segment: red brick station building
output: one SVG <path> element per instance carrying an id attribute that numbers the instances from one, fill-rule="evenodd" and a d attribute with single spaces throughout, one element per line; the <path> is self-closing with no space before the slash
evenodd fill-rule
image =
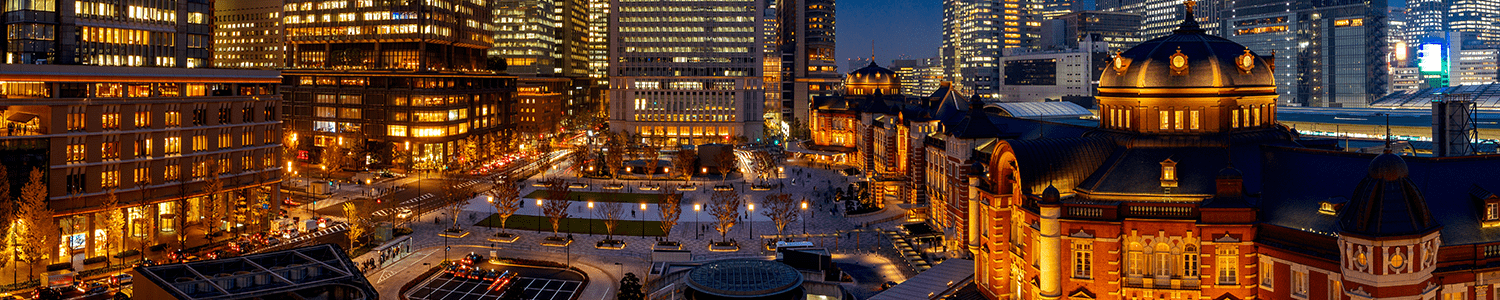
<path id="1" fill-rule="evenodd" d="M 975 262 L 974 284 L 985 298 L 994 299 L 1500 299 L 1500 183 L 1500 156 L 1424 157 L 1364 154 L 1304 146 L 1296 132 L 1276 122 L 1276 92 L 1272 74 L 1273 58 L 1260 56 L 1232 41 L 1205 34 L 1194 20 L 1190 3 L 1186 19 L 1173 35 L 1152 40 L 1116 55 L 1098 83 L 1099 127 L 1036 138 L 999 140 L 986 159 L 964 169 L 971 184 L 963 239 Z"/>

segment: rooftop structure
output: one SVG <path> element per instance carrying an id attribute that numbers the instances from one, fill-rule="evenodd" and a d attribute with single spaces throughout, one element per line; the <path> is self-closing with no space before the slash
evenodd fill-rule
<path id="1" fill-rule="evenodd" d="M 331 243 L 267 253 L 185 263 L 138 267 L 130 271 L 137 275 L 134 285 L 135 299 L 151 299 L 206 300 L 211 299 L 316 299 L 339 300 L 370 300 L 379 299 L 377 292 L 359 269 L 340 248 Z"/>

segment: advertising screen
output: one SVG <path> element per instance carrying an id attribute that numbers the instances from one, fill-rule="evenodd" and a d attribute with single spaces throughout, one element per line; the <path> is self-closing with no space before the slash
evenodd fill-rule
<path id="1" fill-rule="evenodd" d="M 1420 72 L 1443 72 L 1443 63 L 1442 59 L 1443 55 L 1443 45 L 1439 44 L 1422 44 L 1418 50 L 1419 68 Z"/>

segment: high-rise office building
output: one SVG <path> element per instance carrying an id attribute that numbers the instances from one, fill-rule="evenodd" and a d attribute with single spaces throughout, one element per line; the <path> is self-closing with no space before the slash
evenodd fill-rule
<path id="1" fill-rule="evenodd" d="M 586 0 L 500 0 L 492 3 L 494 19 L 494 47 L 489 50 L 489 55 L 503 57 L 507 63 L 507 73 L 536 75 L 551 74 L 570 77 L 587 77 L 590 69 L 590 3 Z"/>
<path id="2" fill-rule="evenodd" d="M 1001 100 L 1005 102 L 1032 102 L 1059 101 L 1069 97 L 1091 97 L 1096 95 L 1096 82 L 1104 71 L 1111 54 L 1105 42 L 1092 42 L 1093 46 L 1086 44 L 1081 48 L 1058 51 L 1041 51 L 1022 53 L 1009 53 L 1001 59 L 1001 71 L 1003 75 Z"/>
<path id="3" fill-rule="evenodd" d="M 777 7 L 777 0 L 758 0 L 764 2 L 765 7 L 762 11 L 761 18 L 763 38 L 762 43 L 762 49 L 764 54 L 762 71 L 765 100 L 765 112 L 762 117 L 772 129 L 778 130 L 786 128 L 787 119 L 783 115 L 790 116 L 792 113 L 791 106 L 783 104 L 781 96 L 781 80 L 783 73 L 790 71 L 782 69 L 781 53 L 777 37 L 778 37 L 780 22 Z"/>
<path id="4" fill-rule="evenodd" d="M 1041 8 L 1038 12 L 1042 19 L 1050 19 L 1072 13 L 1083 11 L 1090 11 L 1096 9 L 1096 0 L 1040 0 L 1041 4 Z"/>
<path id="5" fill-rule="evenodd" d="M 780 80 L 782 107 L 792 109 L 791 115 L 783 112 L 782 120 L 794 118 L 808 123 L 812 107 L 812 98 L 819 96 L 830 96 L 836 93 L 835 88 L 841 81 L 836 65 L 835 52 L 835 8 L 833 0 L 777 0 L 777 12 L 779 21 L 776 40 L 779 47 L 782 73 Z"/>
<path id="6" fill-rule="evenodd" d="M 284 37 L 281 15 L 283 7 L 282 2 L 251 0 L 222 0 L 214 2 L 214 53 L 213 64 L 215 68 L 276 69 L 283 67 L 285 62 Z"/>
<path id="7" fill-rule="evenodd" d="M 1449 0 L 1446 9 L 1446 31 L 1466 33 L 1473 38 L 1475 43 L 1483 45 L 1489 48 L 1500 48 L 1500 0 Z"/>
<path id="8" fill-rule="evenodd" d="M 1146 0 L 1142 1 L 1124 0 L 1101 0 L 1096 3 L 1096 9 L 1103 11 L 1122 12 L 1142 15 L 1143 19 L 1140 31 L 1140 36 L 1144 41 L 1169 35 L 1177 28 L 1185 9 L 1182 0 Z M 1205 31 L 1212 35 L 1220 35 L 1221 20 L 1233 14 L 1233 10 L 1227 8 L 1246 4 L 1238 3 L 1244 1 L 1198 1 L 1194 5 L 1194 14 Z M 1284 0 L 1270 0 L 1274 1 L 1286 1 Z"/>
<path id="9" fill-rule="evenodd" d="M 1418 42 L 1426 38 L 1441 38 L 1447 29 L 1447 11 L 1449 10 L 1448 1 L 1442 0 L 1407 0 L 1406 26 L 1405 36 L 1409 42 Z"/>
<path id="10" fill-rule="evenodd" d="M 557 35 L 560 19 L 554 9 L 552 0 L 501 0 L 493 2 L 494 26 L 494 47 L 488 50 L 488 55 L 503 58 L 507 64 L 506 72 L 512 74 L 554 74 L 557 67 L 560 41 Z"/>
<path id="11" fill-rule="evenodd" d="M 474 147 L 469 137 L 490 139 L 503 128 L 512 127 L 515 121 L 511 98 L 515 91 L 515 77 L 497 75 L 486 69 L 486 51 L 491 49 L 494 36 L 490 6 L 473 1 L 448 2 L 386 1 L 288 1 L 285 6 L 290 66 L 283 73 L 283 93 L 287 101 L 289 133 L 298 137 L 297 159 L 315 162 L 331 147 L 345 149 L 363 146 L 371 155 L 362 161 L 410 163 L 415 168 L 439 168 L 445 164 L 470 159 L 459 155 L 463 147 Z"/>
<path id="12" fill-rule="evenodd" d="M 611 12 L 609 0 L 588 0 L 588 20 L 589 24 L 588 33 L 588 53 L 589 77 L 593 86 L 608 86 L 609 46 L 608 32 L 609 20 L 608 16 Z"/>
<path id="13" fill-rule="evenodd" d="M 1095 11 L 1078 11 L 1055 17 L 1043 23 L 1042 47 L 1037 47 L 1046 50 L 1051 48 L 1062 49 L 1080 49 L 1080 43 L 1085 41 L 1096 42 L 1104 42 L 1108 44 L 1109 49 L 1123 50 L 1144 41 L 1139 30 L 1142 23 L 1143 17 L 1138 14 L 1119 12 Z"/>
<path id="14" fill-rule="evenodd" d="M 123 238 L 153 244 L 177 237 L 202 238 L 203 231 L 186 232 L 186 226 L 222 231 L 231 228 L 269 229 L 269 218 L 280 206 L 282 136 L 279 111 L 282 99 L 276 92 L 281 80 L 276 71 L 209 69 L 212 19 L 209 0 L 136 2 L 110 1 L 92 2 L 7 0 L 3 13 L 9 30 L 5 65 L 0 66 L 0 96 L 6 103 L 0 110 L 0 165 L 8 170 L 0 184 L 7 184 L 14 197 L 28 192 L 22 187 L 33 179 L 41 186 L 46 208 L 41 226 L 52 226 L 62 234 L 33 256 L 40 261 L 65 261 L 112 255 L 122 250 L 117 243 Z M 123 215 L 124 229 L 105 225 L 103 220 L 116 212 Z M 10 226 L 9 236 L 36 235 L 20 226 Z M 119 202 L 115 212 L 102 203 L 112 196 Z"/>
<path id="15" fill-rule="evenodd" d="M 41 0 L 11 0 L 5 2 L 6 20 L 6 64 L 70 64 L 108 66 L 184 67 L 193 68 L 209 67 L 213 14 L 210 1 L 204 0 L 169 1 L 127 4 L 114 1 L 96 2 Z"/>
<path id="16" fill-rule="evenodd" d="M 900 59 L 892 61 L 892 69 L 896 72 L 900 85 L 900 94 L 911 96 L 925 97 L 933 94 L 940 86 L 943 80 L 943 68 L 941 58 L 934 57 L 922 59 Z"/>
<path id="17" fill-rule="evenodd" d="M 1342 0 L 1313 3 L 1293 3 L 1292 10 L 1279 10 L 1253 15 L 1241 13 L 1235 18 L 1228 19 L 1228 38 L 1262 55 L 1274 55 L 1274 73 L 1280 104 L 1288 106 L 1343 107 L 1364 107 L 1387 92 L 1389 67 L 1387 63 L 1390 46 L 1387 36 L 1386 8 L 1383 1 Z"/>
<path id="18" fill-rule="evenodd" d="M 1040 19 L 1035 13 L 1041 4 L 1035 1 L 1023 0 L 944 0 L 943 41 L 940 51 L 949 81 L 954 82 L 958 90 L 988 98 L 999 98 L 1000 77 L 998 63 L 1002 48 L 1032 47 L 1035 40 L 1040 38 Z"/>
<path id="19" fill-rule="evenodd" d="M 611 6 L 616 10 L 610 16 L 611 61 L 610 72 L 609 120 L 611 128 L 658 138 L 667 144 L 692 144 L 725 141 L 727 137 L 744 136 L 753 141 L 759 140 L 763 133 L 764 94 L 761 70 L 764 56 L 761 30 L 764 2 L 739 0 L 690 0 L 654 2 L 613 0 Z"/>

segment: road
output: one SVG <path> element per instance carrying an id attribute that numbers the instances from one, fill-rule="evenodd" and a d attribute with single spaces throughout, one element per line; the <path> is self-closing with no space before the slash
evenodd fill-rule
<path id="1" fill-rule="evenodd" d="M 442 201 L 444 189 L 465 184 L 475 179 L 466 179 L 422 178 L 415 183 L 406 185 L 404 190 L 380 198 L 379 203 L 374 199 L 358 199 L 348 200 L 356 205 L 359 209 L 361 216 L 373 221 L 387 221 L 394 220 L 395 207 L 411 207 L 417 213 L 423 213 L 440 208 L 448 202 Z M 333 205 L 315 211 L 318 215 L 342 218 L 344 214 L 342 205 Z M 470 194 L 480 190 L 477 188 L 487 187 L 488 183 L 469 184 L 458 190 L 462 197 L 468 198 Z"/>

